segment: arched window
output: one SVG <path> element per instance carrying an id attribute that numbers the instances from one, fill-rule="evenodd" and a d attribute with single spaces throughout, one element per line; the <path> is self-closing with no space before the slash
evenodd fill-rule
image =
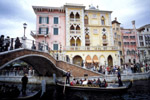
<path id="1" fill-rule="evenodd" d="M 103 15 L 101 18 L 101 24 L 104 25 L 105 25 L 105 19 Z"/>
<path id="2" fill-rule="evenodd" d="M 79 13 L 77 11 L 76 16 L 76 18 L 79 19 L 80 17 Z"/>
<path id="3" fill-rule="evenodd" d="M 76 27 L 76 30 L 80 30 L 80 28 L 78 24 Z"/>
<path id="4" fill-rule="evenodd" d="M 74 26 L 72 25 L 71 24 L 70 30 L 74 30 Z"/>
<path id="5" fill-rule="evenodd" d="M 70 18 L 74 18 L 74 15 L 72 11 L 70 14 Z"/>
<path id="6" fill-rule="evenodd" d="M 104 34 L 102 38 L 105 39 L 106 39 L 106 35 Z"/>
<path id="7" fill-rule="evenodd" d="M 84 20 L 84 24 L 88 24 L 88 17 L 89 16 L 85 15 Z"/>

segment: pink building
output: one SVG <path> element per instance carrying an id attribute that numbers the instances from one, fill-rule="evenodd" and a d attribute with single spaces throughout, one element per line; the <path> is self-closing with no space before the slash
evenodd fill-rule
<path id="1" fill-rule="evenodd" d="M 33 9 L 36 15 L 36 31 L 31 31 L 31 35 L 34 37 L 37 42 L 39 42 L 47 44 L 52 50 L 57 50 L 55 51 L 62 49 L 60 50 L 64 49 L 61 47 L 65 46 L 65 37 L 66 39 L 65 32 L 65 11 L 63 7 L 53 7 L 37 6 L 33 6 Z"/>
<path id="2" fill-rule="evenodd" d="M 123 39 L 123 43 L 124 47 L 123 45 L 124 56 L 125 62 L 123 63 L 138 63 L 139 62 L 137 52 L 138 52 L 137 47 L 138 46 L 137 39 L 137 32 L 135 28 L 135 23 L 133 20 L 132 25 L 133 23 L 133 29 L 123 29 L 122 27 L 121 31 Z"/>

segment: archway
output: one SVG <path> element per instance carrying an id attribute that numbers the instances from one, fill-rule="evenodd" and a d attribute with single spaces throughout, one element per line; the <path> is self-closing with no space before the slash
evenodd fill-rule
<path id="1" fill-rule="evenodd" d="M 113 60 L 111 55 L 109 55 L 107 61 L 108 59 L 108 66 L 113 66 Z"/>
<path id="2" fill-rule="evenodd" d="M 95 67 L 98 67 L 99 61 L 97 56 L 95 54 L 93 57 L 93 63 Z"/>
<path id="3" fill-rule="evenodd" d="M 100 65 L 106 65 L 105 57 L 103 55 L 101 56 L 100 57 Z"/>
<path id="4" fill-rule="evenodd" d="M 90 56 L 88 55 L 85 60 L 86 64 L 85 62 L 85 65 L 88 69 L 91 68 L 92 62 L 92 60 Z"/>
<path id="5" fill-rule="evenodd" d="M 73 64 L 75 64 L 81 66 L 83 61 L 81 56 L 78 55 L 74 57 L 73 60 Z"/>
<path id="6" fill-rule="evenodd" d="M 121 65 L 123 65 L 123 59 L 122 58 L 120 59 Z"/>
<path id="7" fill-rule="evenodd" d="M 66 61 L 69 62 L 70 62 L 70 59 L 68 55 L 66 55 Z"/>

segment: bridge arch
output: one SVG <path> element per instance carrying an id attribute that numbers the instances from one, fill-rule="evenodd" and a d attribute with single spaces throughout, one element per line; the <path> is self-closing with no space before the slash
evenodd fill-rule
<path id="1" fill-rule="evenodd" d="M 33 67 L 40 76 L 52 76 L 54 72 L 56 75 L 57 76 L 63 76 L 65 73 L 65 71 L 64 71 L 58 67 L 56 67 L 56 62 L 46 56 L 38 54 L 28 54 L 20 55 L 19 57 L 19 52 L 17 57 L 10 57 L 8 61 L 3 64 L 0 68 L 1 69 L 3 69 L 7 65 L 17 60 L 21 60 L 27 63 Z"/>

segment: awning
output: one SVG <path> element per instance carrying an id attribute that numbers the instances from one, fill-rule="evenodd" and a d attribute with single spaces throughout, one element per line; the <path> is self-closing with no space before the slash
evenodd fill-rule
<path id="1" fill-rule="evenodd" d="M 92 63 L 92 60 L 86 60 L 87 63 Z"/>
<path id="2" fill-rule="evenodd" d="M 94 63 L 99 63 L 99 60 L 94 60 Z"/>

